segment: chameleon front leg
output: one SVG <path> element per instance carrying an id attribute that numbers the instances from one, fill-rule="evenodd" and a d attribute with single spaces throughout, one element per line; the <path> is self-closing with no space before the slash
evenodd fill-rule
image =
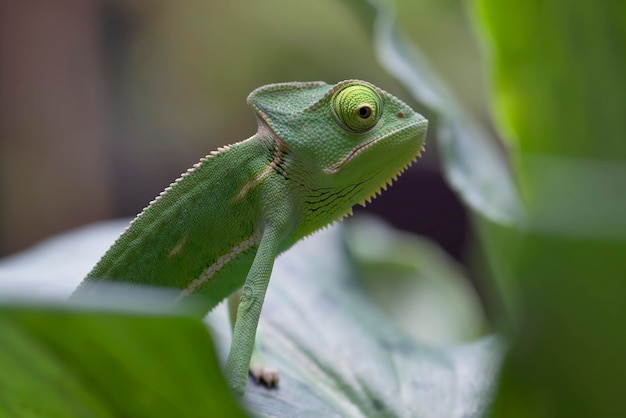
<path id="1" fill-rule="evenodd" d="M 258 329 L 249 367 L 249 372 L 257 383 L 263 384 L 268 387 L 274 387 L 278 385 L 279 379 L 278 370 L 270 365 L 261 353 L 259 347 Z M 228 298 L 228 308 L 231 330 L 234 331 L 237 315 L 237 311 L 242 294 L 242 288 L 240 288 Z"/>
<path id="2" fill-rule="evenodd" d="M 281 238 L 279 229 L 268 225 L 264 232 L 252 265 L 241 292 L 241 296 L 237 309 L 231 345 L 224 371 L 228 383 L 235 392 L 243 395 L 246 386 L 249 367 L 254 345 L 256 330 L 264 299 Z M 233 316 L 231 312 L 231 321 Z"/>

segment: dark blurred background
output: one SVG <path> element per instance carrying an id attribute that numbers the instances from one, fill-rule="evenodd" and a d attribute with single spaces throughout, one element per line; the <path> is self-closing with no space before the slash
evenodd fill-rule
<path id="1" fill-rule="evenodd" d="M 32 0 L 0 0 L 0 256 L 19 251 L 53 234 L 101 219 L 134 216 L 157 194 L 189 166 L 218 146 L 247 138 L 256 131 L 255 117 L 245 102 L 248 93 L 260 85 L 273 82 L 319 80 L 334 82 L 349 78 L 364 78 L 399 96 L 421 112 L 426 112 L 377 64 L 368 35 L 355 16 L 338 0 L 308 2 L 239 0 L 231 1 L 60 0 L 52 2 Z M 461 0 L 396 0 L 400 26 L 424 52 L 477 118 L 488 124 L 479 51 Z M 364 210 L 380 214 L 398 227 L 432 237 L 457 260 L 466 261 L 465 247 L 471 236 L 465 211 L 440 176 L 432 128 L 427 143 L 427 154 L 403 176 L 402 180 Z"/>

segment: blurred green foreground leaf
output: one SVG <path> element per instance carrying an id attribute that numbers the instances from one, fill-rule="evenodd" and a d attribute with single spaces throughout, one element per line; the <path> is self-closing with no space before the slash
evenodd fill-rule
<path id="1" fill-rule="evenodd" d="M 224 384 L 215 358 L 210 337 L 200 322 L 188 318 L 163 315 L 143 315 L 108 312 L 92 312 L 59 307 L 4 305 L 0 310 L 0 417 L 82 417 L 197 416 L 245 416 L 231 397 Z"/>
<path id="2" fill-rule="evenodd" d="M 481 0 L 476 3 L 494 73 L 496 113 L 501 127 L 515 145 L 513 158 L 528 214 L 523 232 L 509 231 L 499 237 L 488 235 L 493 253 L 510 267 L 510 275 L 500 278 L 515 286 L 519 303 L 518 328 L 509 333 L 514 344 L 504 370 L 494 415 L 500 417 L 603 417 L 626 416 L 626 400 L 624 387 L 626 340 L 624 326 L 626 319 L 626 201 L 626 2 L 606 0 L 591 2 L 578 0 L 526 1 L 503 2 L 495 0 Z M 517 250 L 513 256 L 501 252 L 503 240 L 516 242 Z"/>

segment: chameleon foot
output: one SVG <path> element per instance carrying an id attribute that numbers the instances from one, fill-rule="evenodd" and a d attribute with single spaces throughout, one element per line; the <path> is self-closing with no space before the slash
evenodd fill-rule
<path id="1" fill-rule="evenodd" d="M 279 380 L 279 375 L 278 370 L 274 368 L 256 364 L 250 366 L 249 371 L 252 376 L 256 382 L 270 388 L 277 387 Z"/>

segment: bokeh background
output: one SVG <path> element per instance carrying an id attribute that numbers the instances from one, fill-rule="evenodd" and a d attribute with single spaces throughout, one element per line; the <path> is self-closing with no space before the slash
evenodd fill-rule
<path id="1" fill-rule="evenodd" d="M 184 170 L 217 146 L 245 139 L 256 131 L 256 121 L 244 98 L 257 86 L 272 82 L 318 80 L 333 82 L 350 78 L 363 78 L 388 90 L 430 117 L 378 63 L 365 27 L 345 4 L 336 0 L 297 2 L 278 0 L 259 2 L 251 0 L 225 1 L 60 0 L 55 2 L 29 1 L 0 1 L 0 224 L 0 256 L 19 251 L 55 233 L 101 219 L 133 216 Z M 461 1 L 397 0 L 399 25 L 430 59 L 436 71 L 447 80 L 473 115 L 489 126 L 480 54 Z M 385 217 L 398 227 L 434 238 L 456 259 L 467 263 L 470 232 L 465 211 L 441 177 L 436 156 L 435 129 L 431 129 L 425 156 L 405 174 L 395 186 L 365 209 Z"/>

